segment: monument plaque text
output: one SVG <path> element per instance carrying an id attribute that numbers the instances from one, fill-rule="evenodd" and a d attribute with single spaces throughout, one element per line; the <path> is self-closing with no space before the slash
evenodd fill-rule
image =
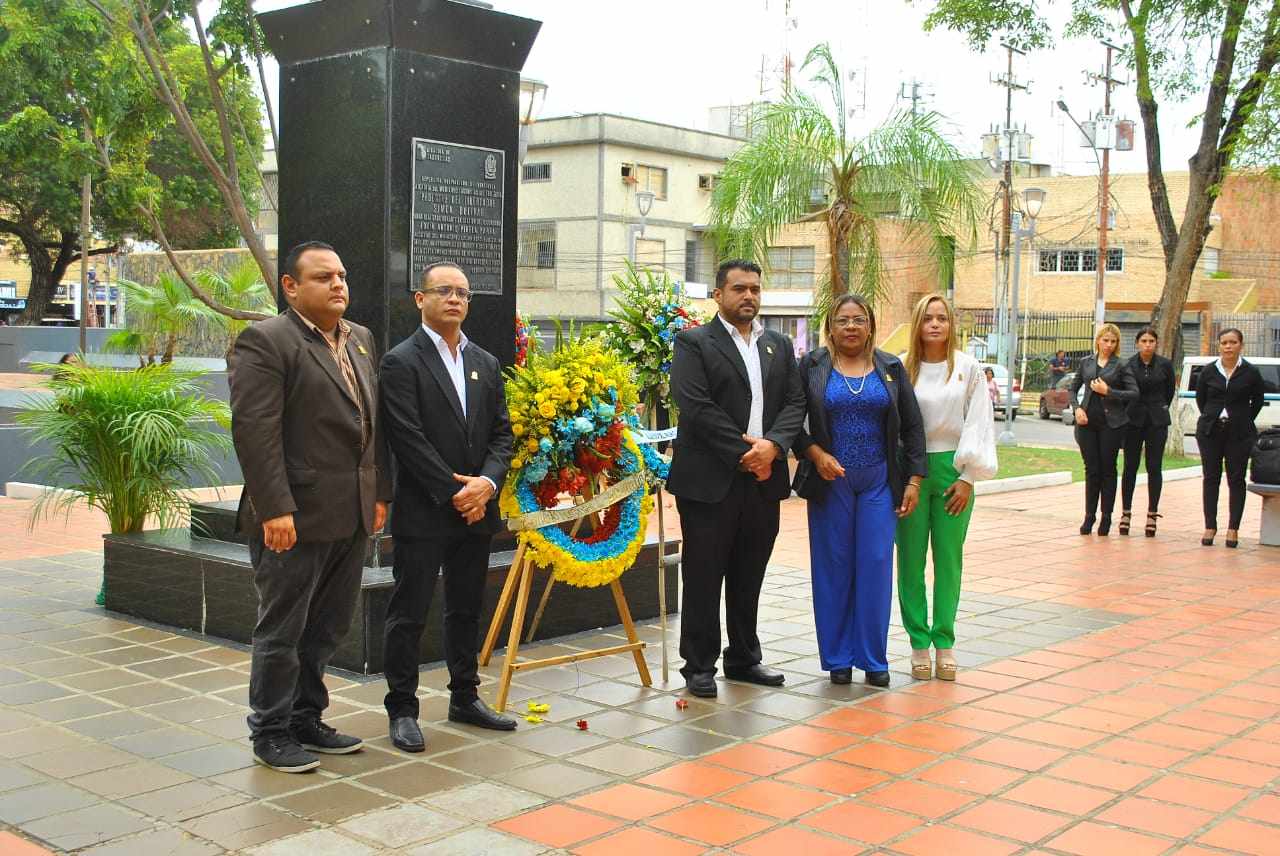
<path id="1" fill-rule="evenodd" d="M 479 294 L 502 294 L 503 227 L 505 160 L 504 151 L 420 138 L 413 138 L 412 198 L 410 228 L 410 291 L 420 282 L 423 269 L 432 262 L 446 260 L 459 264 L 467 274 L 471 290 Z"/>

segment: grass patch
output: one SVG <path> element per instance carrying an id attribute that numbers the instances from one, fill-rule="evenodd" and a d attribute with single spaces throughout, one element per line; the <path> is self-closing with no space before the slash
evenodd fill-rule
<path id="1" fill-rule="evenodd" d="M 996 478 L 1006 478 L 1040 474 L 1059 471 L 1071 471 L 1073 482 L 1084 480 L 1084 464 L 1079 452 L 1074 450 L 1027 446 L 1005 447 L 997 447 L 999 469 Z M 1165 456 L 1163 468 L 1167 470 L 1200 465 L 1200 458 Z M 1117 467 L 1118 473 L 1123 471 L 1123 454 L 1122 450 Z M 1145 472 L 1145 464 L 1140 464 L 1139 473 Z"/>

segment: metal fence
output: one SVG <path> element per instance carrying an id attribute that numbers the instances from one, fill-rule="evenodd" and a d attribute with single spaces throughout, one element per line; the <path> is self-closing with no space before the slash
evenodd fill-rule
<path id="1" fill-rule="evenodd" d="M 1019 354 L 1026 360 L 1025 384 L 1028 389 L 1043 389 L 1049 382 L 1048 362 L 1059 349 L 1065 351 L 1073 365 L 1092 351 L 1094 326 L 1093 315 L 1089 312 L 1034 312 L 1020 313 L 1018 321 Z M 994 343 L 998 333 L 998 312 L 989 308 L 958 308 L 956 312 L 960 343 L 967 343 L 975 339 Z"/>
<path id="2" fill-rule="evenodd" d="M 1222 330 L 1234 328 L 1240 330 L 1243 334 L 1245 356 L 1280 357 L 1280 313 L 1248 313 L 1214 315 L 1208 330 L 1202 330 L 1202 335 L 1207 341 L 1203 342 L 1210 354 L 1216 355 L 1218 351 L 1218 338 Z"/>

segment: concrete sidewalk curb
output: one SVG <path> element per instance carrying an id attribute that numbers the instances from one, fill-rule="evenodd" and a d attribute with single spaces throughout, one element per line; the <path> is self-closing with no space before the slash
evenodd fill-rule
<path id="1" fill-rule="evenodd" d="M 1000 479 L 980 481 L 975 484 L 974 493 L 979 496 L 1069 484 L 1072 482 L 1072 474 L 1069 470 Z"/>

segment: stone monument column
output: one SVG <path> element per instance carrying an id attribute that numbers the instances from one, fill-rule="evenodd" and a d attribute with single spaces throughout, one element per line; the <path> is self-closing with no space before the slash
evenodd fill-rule
<path id="1" fill-rule="evenodd" d="M 425 264 L 438 260 L 456 261 L 468 274 L 474 295 L 464 330 L 469 337 L 509 366 L 514 358 L 518 160 L 519 75 L 541 23 L 458 0 L 322 0 L 257 16 L 270 48 L 280 63 L 279 242 L 281 256 L 300 241 L 321 240 L 334 245 L 348 270 L 352 302 L 346 317 L 371 329 L 381 353 L 410 335 L 421 321 L 410 291 Z"/>

